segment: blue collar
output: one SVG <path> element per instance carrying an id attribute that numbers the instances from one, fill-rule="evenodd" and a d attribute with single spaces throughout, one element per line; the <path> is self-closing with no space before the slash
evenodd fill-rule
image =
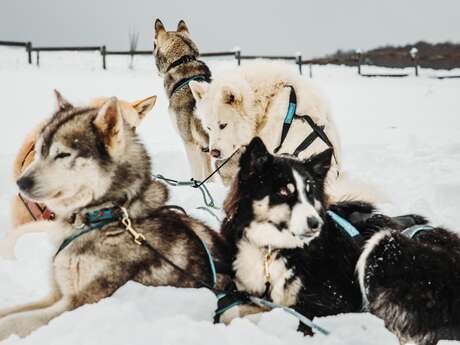
<path id="1" fill-rule="evenodd" d="M 359 237 L 360 233 L 349 221 L 335 213 L 335 212 L 328 210 L 327 213 L 333 220 L 336 224 L 338 224 L 340 228 L 344 231 L 352 238 Z"/>
<path id="2" fill-rule="evenodd" d="M 414 237 L 419 233 L 422 232 L 430 231 L 434 229 L 434 227 L 427 225 L 415 225 L 408 228 L 401 232 L 403 235 L 407 237 L 412 239 Z"/>
<path id="3" fill-rule="evenodd" d="M 91 231 L 95 230 L 99 230 L 106 225 L 114 222 L 118 220 L 119 216 L 114 214 L 114 208 L 105 208 L 95 211 L 89 212 L 85 215 L 87 221 L 86 225 L 65 239 L 64 240 L 56 252 L 55 257 L 63 250 L 73 241 L 79 237 Z"/>
<path id="4" fill-rule="evenodd" d="M 191 82 L 189 81 L 204 81 L 208 82 L 210 81 L 210 77 L 204 74 L 199 74 L 201 75 L 196 75 L 191 77 L 182 79 L 177 82 L 173 87 L 172 91 L 171 92 L 171 96 L 176 92 L 185 87 Z"/>

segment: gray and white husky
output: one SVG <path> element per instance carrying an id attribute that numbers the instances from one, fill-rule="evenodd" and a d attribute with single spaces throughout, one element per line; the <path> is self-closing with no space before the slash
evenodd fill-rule
<path id="1" fill-rule="evenodd" d="M 201 283 L 171 265 L 166 258 L 192 275 L 210 284 L 214 277 L 207 250 L 217 263 L 226 261 L 226 251 L 224 243 L 219 235 L 194 219 L 163 206 L 167 198 L 167 188 L 151 180 L 150 158 L 135 132 L 123 119 L 116 98 L 110 98 L 100 108 L 86 107 L 74 107 L 59 96 L 59 108 L 44 127 L 37 140 L 35 160 L 23 173 L 17 182 L 22 194 L 30 199 L 50 206 L 59 215 L 55 222 L 36 222 L 26 226 L 40 227 L 49 233 L 58 249 L 51 263 L 50 275 L 52 291 L 46 298 L 33 303 L 17 306 L 0 311 L 0 341 L 14 334 L 24 337 L 61 314 L 89 303 L 94 303 L 112 294 L 129 280 L 151 286 L 168 285 L 179 287 L 198 287 Z M 132 233 L 145 235 L 145 242 L 159 252 L 153 252 L 145 245 L 134 243 Z M 217 274 L 217 287 L 222 286 L 225 276 Z M 106 214 L 109 218 L 92 219 Z M 105 219 L 103 224 L 96 222 Z"/>
<path id="2" fill-rule="evenodd" d="M 166 31 L 161 21 L 157 19 L 155 23 L 154 55 L 158 72 L 164 77 L 164 87 L 170 101 L 169 108 L 172 121 L 184 144 L 191 169 L 192 177 L 198 180 L 202 180 L 211 174 L 211 163 L 208 151 L 209 142 L 208 135 L 203 128 L 201 121 L 194 115 L 195 101 L 188 85 L 191 80 L 209 82 L 211 78 L 211 72 L 205 63 L 197 59 L 199 55 L 199 50 L 191 38 L 185 22 L 181 20 L 178 24 L 177 31 Z"/>

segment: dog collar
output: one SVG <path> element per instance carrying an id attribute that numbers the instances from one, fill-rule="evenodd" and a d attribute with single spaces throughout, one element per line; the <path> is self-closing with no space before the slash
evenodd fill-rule
<path id="1" fill-rule="evenodd" d="M 76 239 L 81 236 L 85 234 L 94 230 L 99 230 L 106 225 L 118 221 L 120 218 L 120 213 L 115 210 L 115 208 L 106 208 L 86 213 L 84 216 L 85 221 L 83 225 L 79 229 L 79 230 L 68 237 L 64 240 L 56 252 L 55 257 Z"/>
<path id="2" fill-rule="evenodd" d="M 185 55 L 175 61 L 167 68 L 166 72 L 168 72 L 172 69 L 182 64 L 197 60 L 196 59 L 196 57 L 192 55 Z"/>
<path id="3" fill-rule="evenodd" d="M 360 234 L 360 233 L 356 228 L 356 227 L 352 225 L 349 221 L 330 210 L 328 210 L 327 213 L 338 226 L 352 238 L 357 238 Z"/>
<path id="4" fill-rule="evenodd" d="M 422 232 L 430 231 L 434 229 L 434 227 L 427 225 L 415 225 L 408 228 L 401 232 L 403 235 L 407 237 L 412 239 L 413 238 L 419 233 Z"/>
<path id="5" fill-rule="evenodd" d="M 199 74 L 201 75 L 196 75 L 191 77 L 182 79 L 177 82 L 174 86 L 171 92 L 171 96 L 176 92 L 185 87 L 191 82 L 189 81 L 201 81 L 210 82 L 210 78 L 209 76 L 204 74 Z"/>

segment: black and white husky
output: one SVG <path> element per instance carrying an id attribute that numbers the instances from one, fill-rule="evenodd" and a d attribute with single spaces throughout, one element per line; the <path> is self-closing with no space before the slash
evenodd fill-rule
<path id="1" fill-rule="evenodd" d="M 330 205 L 324 192 L 325 179 L 331 164 L 332 151 L 328 150 L 303 161 L 270 154 L 260 139 L 256 138 L 248 146 L 240 161 L 240 170 L 226 202 L 227 219 L 223 227 L 224 234 L 233 246 L 233 261 L 234 279 L 237 289 L 282 305 L 291 307 L 310 318 L 348 312 L 358 312 L 362 310 L 362 296 L 355 272 L 355 267 L 362 252 L 364 241 L 380 230 L 386 228 L 401 230 L 407 226 L 426 222 L 422 218 L 411 216 L 392 218 L 376 214 L 373 206 L 365 202 L 349 201 Z M 226 322 L 233 318 L 260 311 L 245 305 L 226 310 L 220 319 Z M 309 334 L 310 329 L 302 329 Z"/>
<path id="2" fill-rule="evenodd" d="M 440 340 L 460 340 L 460 239 L 458 235 L 444 229 L 426 226 L 406 230 L 403 234 L 393 231 L 382 231 L 373 236 L 368 242 L 358 264 L 357 269 L 364 298 L 370 312 L 383 319 L 387 328 L 398 336 L 402 344 L 434 345 Z"/>
<path id="3" fill-rule="evenodd" d="M 233 247 L 233 260 L 234 278 L 237 289 L 265 298 L 282 305 L 292 307 L 309 318 L 346 312 L 361 311 L 362 299 L 358 282 L 355 276 L 355 266 L 361 251 L 360 246 L 349 238 L 327 214 L 327 198 L 324 192 L 325 179 L 331 165 L 332 151 L 328 150 L 303 161 L 290 158 L 286 156 L 274 156 L 270 154 L 263 143 L 259 138 L 255 138 L 247 147 L 240 161 L 240 169 L 226 202 L 227 219 L 223 227 L 223 232 Z M 342 207 L 349 216 L 363 219 L 373 213 L 372 206 L 362 203 L 344 203 Z M 245 306 L 228 310 L 222 317 L 224 321 L 246 314 Z"/>

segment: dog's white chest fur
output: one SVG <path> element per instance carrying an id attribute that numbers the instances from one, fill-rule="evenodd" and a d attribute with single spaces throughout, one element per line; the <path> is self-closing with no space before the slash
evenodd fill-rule
<path id="1" fill-rule="evenodd" d="M 275 253 L 272 253 L 272 259 L 266 260 L 267 249 L 258 247 L 246 240 L 241 240 L 238 244 L 238 253 L 234 262 L 233 267 L 236 273 L 236 284 L 238 289 L 260 296 L 265 292 L 267 279 L 267 272 L 270 278 L 270 287 L 269 296 L 273 302 L 284 305 L 292 305 L 296 303 L 298 293 L 301 287 L 300 279 L 295 279 L 287 285 L 286 282 L 293 277 L 293 271 L 286 266 L 286 261 L 282 258 L 276 258 Z"/>

